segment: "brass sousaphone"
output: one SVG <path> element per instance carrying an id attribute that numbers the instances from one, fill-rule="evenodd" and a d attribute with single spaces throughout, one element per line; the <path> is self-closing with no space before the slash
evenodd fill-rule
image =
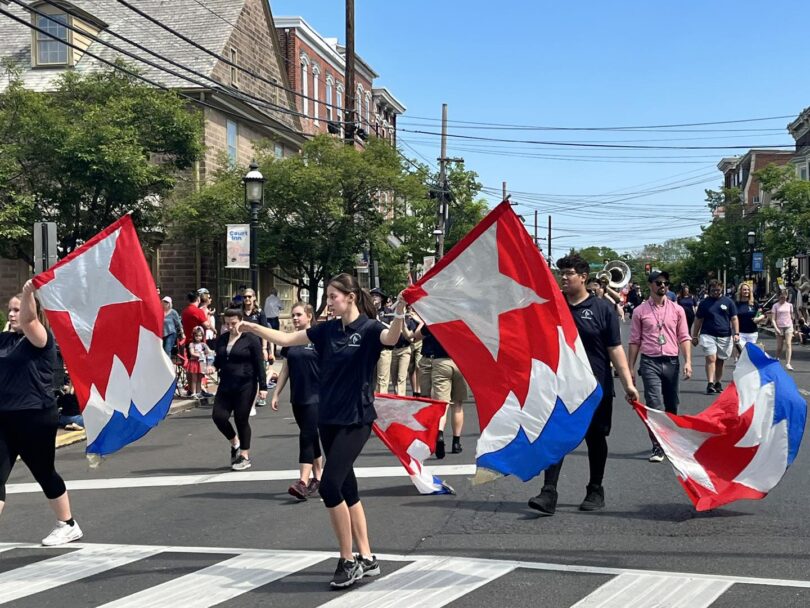
<path id="1" fill-rule="evenodd" d="M 620 291 L 629 284 L 631 277 L 631 270 L 625 262 L 618 260 L 607 262 L 603 269 L 596 274 L 597 278 L 601 281 L 607 281 L 610 288 L 616 291 Z"/>

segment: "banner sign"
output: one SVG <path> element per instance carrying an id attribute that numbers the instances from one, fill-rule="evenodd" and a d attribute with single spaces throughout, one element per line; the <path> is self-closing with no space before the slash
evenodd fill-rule
<path id="1" fill-rule="evenodd" d="M 226 253 L 227 255 L 226 268 L 250 268 L 250 233 L 249 224 L 228 224 L 226 238 Z"/>
<path id="2" fill-rule="evenodd" d="M 754 252 L 752 259 L 752 272 L 764 272 L 764 256 L 763 252 Z"/>

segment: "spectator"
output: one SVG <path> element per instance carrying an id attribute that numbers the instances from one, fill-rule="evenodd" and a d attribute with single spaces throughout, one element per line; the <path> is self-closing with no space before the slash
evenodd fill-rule
<path id="1" fill-rule="evenodd" d="M 688 285 L 683 284 L 679 293 L 676 301 L 684 310 L 686 317 L 687 324 L 689 332 L 691 333 L 692 326 L 694 321 L 697 304 L 697 300 L 692 294 Z"/>
<path id="2" fill-rule="evenodd" d="M 189 396 L 193 398 L 198 398 L 202 397 L 207 398 L 214 395 L 202 389 L 202 379 L 208 369 L 208 362 L 212 355 L 212 352 L 205 342 L 205 329 L 201 326 L 197 326 L 192 332 L 190 341 L 186 346 L 187 351 L 186 370 L 188 374 L 189 382 Z"/>
<path id="3" fill-rule="evenodd" d="M 278 292 L 276 288 L 271 288 L 269 294 L 264 303 L 264 313 L 269 325 L 272 329 L 279 330 L 280 326 L 279 316 L 281 311 L 283 310 L 283 305 L 281 301 L 278 297 Z"/>
<path id="4" fill-rule="evenodd" d="M 177 344 L 184 339 L 184 331 L 180 316 L 173 308 L 173 302 L 171 296 L 166 296 L 162 298 L 164 314 L 163 335 L 163 347 L 165 352 L 171 357 Z"/>
<path id="5" fill-rule="evenodd" d="M 200 326 L 204 328 L 210 328 L 210 324 L 207 312 L 200 308 L 200 293 L 193 291 L 187 294 L 188 305 L 183 310 L 181 316 L 182 329 L 185 336 L 191 336 L 195 327 Z"/>
<path id="6" fill-rule="evenodd" d="M 780 359 L 783 349 L 785 350 L 786 362 L 785 368 L 793 372 L 793 368 L 791 363 L 792 355 L 792 341 L 796 316 L 794 305 L 788 301 L 788 293 L 786 289 L 782 288 L 779 293 L 779 298 L 778 302 L 774 304 L 771 310 L 771 322 L 776 334 L 776 360 Z"/>
<path id="7" fill-rule="evenodd" d="M 79 406 L 78 400 L 75 394 L 75 390 L 71 382 L 66 377 L 66 383 L 62 388 L 58 395 L 56 400 L 59 413 L 59 426 L 68 430 L 74 430 L 79 431 L 84 429 L 84 423 Z"/>

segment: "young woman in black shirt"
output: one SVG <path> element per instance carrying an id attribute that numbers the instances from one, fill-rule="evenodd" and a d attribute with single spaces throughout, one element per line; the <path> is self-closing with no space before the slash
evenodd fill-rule
<path id="1" fill-rule="evenodd" d="M 82 531 L 72 517 L 70 504 L 64 481 L 55 470 L 55 449 L 58 415 L 53 387 L 53 373 L 56 362 L 56 348 L 53 336 L 39 319 L 33 284 L 27 281 L 21 294 L 10 299 L 8 308 L 9 332 L 0 333 L 0 513 L 6 500 L 6 482 L 19 455 L 43 490 L 57 519 L 56 526 L 41 543 L 46 546 L 59 545 L 82 539 Z"/>
<path id="2" fill-rule="evenodd" d="M 216 395 L 212 416 L 214 423 L 231 444 L 231 466 L 233 470 L 240 471 L 251 467 L 249 454 L 251 438 L 249 419 L 258 386 L 260 399 L 266 399 L 267 387 L 262 342 L 257 336 L 238 331 L 239 326 L 252 325 L 249 321 L 244 323 L 241 310 L 237 309 L 227 309 L 224 314 L 224 325 L 229 332 L 220 335 L 216 342 L 214 366 L 219 370 L 220 381 Z M 232 413 L 237 427 L 235 431 L 229 420 Z"/>
<path id="3" fill-rule="evenodd" d="M 400 337 L 404 320 L 405 302 L 399 297 L 391 325 L 387 329 L 375 319 L 376 311 L 368 291 L 361 289 L 355 277 L 341 273 L 329 281 L 326 295 L 334 314 L 341 317 L 318 325 L 304 331 L 286 333 L 246 323 L 240 324 L 240 330 L 257 334 L 278 345 L 288 347 L 313 343 L 318 353 L 320 370 L 319 403 L 319 428 L 326 458 L 319 491 L 327 508 L 340 547 L 340 558 L 330 586 L 340 588 L 348 587 L 364 576 L 377 576 L 381 570 L 370 548 L 364 511 L 360 501 L 353 466 L 371 432 L 371 425 L 376 416 L 374 405 L 375 369 L 383 346 L 393 346 Z M 359 553 L 356 557 L 352 551 L 353 537 Z"/>

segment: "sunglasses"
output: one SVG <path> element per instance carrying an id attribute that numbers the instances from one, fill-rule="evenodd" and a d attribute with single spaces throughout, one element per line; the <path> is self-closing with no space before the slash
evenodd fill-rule
<path id="1" fill-rule="evenodd" d="M 671 283 L 668 281 L 655 281 L 655 284 L 658 286 L 667 286 Z"/>

